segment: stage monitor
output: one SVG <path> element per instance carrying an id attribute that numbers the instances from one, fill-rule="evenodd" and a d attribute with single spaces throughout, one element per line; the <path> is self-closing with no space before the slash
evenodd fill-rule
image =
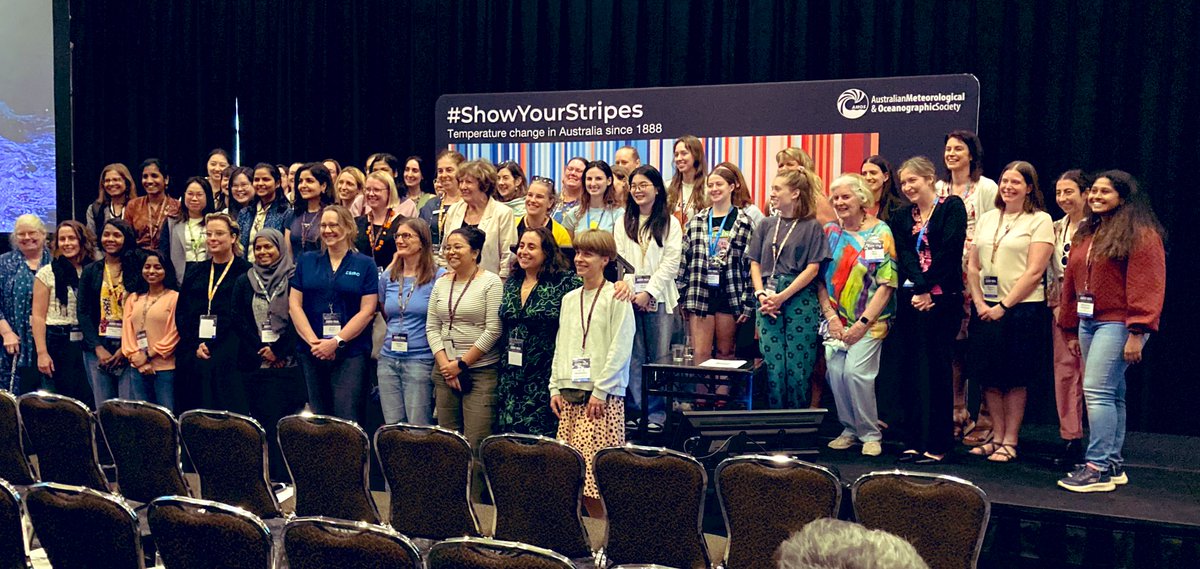
<path id="1" fill-rule="evenodd" d="M 698 457 L 702 457 L 719 453 L 723 455 L 781 453 L 794 454 L 811 454 L 817 451 L 815 435 L 828 410 L 822 409 L 773 410 L 683 411 L 679 439 L 683 450 Z"/>

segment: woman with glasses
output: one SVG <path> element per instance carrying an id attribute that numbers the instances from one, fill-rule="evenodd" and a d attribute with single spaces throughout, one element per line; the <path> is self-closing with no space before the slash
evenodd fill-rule
<path id="1" fill-rule="evenodd" d="M 1067 347 L 1067 337 L 1055 323 L 1052 327 L 1055 397 L 1062 442 L 1059 452 L 1053 459 L 1057 467 L 1070 467 L 1083 461 L 1083 372 L 1081 358 Z M 1063 282 L 1072 242 L 1080 224 L 1087 214 L 1086 195 L 1092 184 L 1091 176 L 1078 169 L 1073 169 L 1062 174 L 1056 182 L 1055 194 L 1057 203 L 1065 215 L 1054 223 L 1055 245 L 1049 264 L 1050 274 L 1048 279 L 1047 302 L 1052 309 L 1056 321 L 1061 312 L 1060 301 Z"/>
<path id="2" fill-rule="evenodd" d="M 584 175 L 584 194 L 579 205 L 564 216 L 563 225 L 572 234 L 591 229 L 612 232 L 624 214 L 623 204 L 617 202 L 612 172 L 608 164 L 603 161 L 594 161 L 587 164 Z"/>
<path id="3" fill-rule="evenodd" d="M 527 230 L 545 227 L 551 232 L 557 245 L 561 247 L 571 247 L 571 238 L 569 232 L 559 223 L 555 221 L 551 214 L 554 210 L 557 199 L 554 179 L 536 176 L 532 178 L 525 196 L 525 215 L 516 220 L 518 240 Z"/>
<path id="4" fill-rule="evenodd" d="M 333 203 L 332 193 L 333 185 L 328 169 L 321 163 L 307 163 L 299 166 L 294 176 L 296 191 L 296 197 L 292 212 L 293 218 L 289 230 L 284 232 L 290 245 L 290 253 L 296 260 L 302 253 L 319 251 L 321 246 L 321 233 L 319 227 L 319 218 L 324 207 Z"/>
<path id="5" fill-rule="evenodd" d="M 480 266 L 502 278 L 506 278 L 511 268 L 512 247 L 516 242 L 516 229 L 512 210 L 496 200 L 496 171 L 489 161 L 483 160 L 473 160 L 462 164 L 458 170 L 457 184 L 463 201 L 450 208 L 446 215 L 445 230 L 450 231 L 466 226 L 474 227 L 484 233 L 486 240 L 481 250 Z"/>
<path id="6" fill-rule="evenodd" d="M 175 275 L 186 274 L 186 268 L 190 265 L 207 259 L 203 221 L 206 215 L 214 212 L 213 206 L 214 202 L 212 191 L 207 180 L 199 177 L 188 178 L 182 198 L 182 205 L 177 215 L 171 217 L 164 228 L 160 241 L 164 256 L 172 266 Z"/>
<path id="7" fill-rule="evenodd" d="M 588 165 L 588 161 L 581 157 L 571 157 L 564 167 L 559 203 L 552 215 L 557 222 L 562 223 L 566 215 L 578 206 L 584 198 L 584 172 Z"/>
<path id="8" fill-rule="evenodd" d="M 376 171 L 368 175 L 364 185 L 364 214 L 356 219 L 357 233 L 355 248 L 361 253 L 372 257 L 380 271 L 391 263 L 395 255 L 395 229 L 403 219 L 416 217 L 416 204 L 406 196 L 402 200 L 398 193 L 394 179 L 385 171 Z"/>
<path id="9" fill-rule="evenodd" d="M 512 209 L 515 217 L 519 218 L 525 215 L 524 197 L 528 187 L 524 171 L 518 163 L 513 161 L 508 161 L 499 165 L 497 172 L 496 188 L 497 194 L 497 200 Z"/>
<path id="10" fill-rule="evenodd" d="M 250 205 L 254 197 L 254 193 L 252 181 L 253 172 L 250 168 L 238 166 L 231 169 L 226 178 L 229 188 L 229 198 L 227 207 L 221 212 L 229 214 L 235 221 L 241 211 Z"/>
<path id="11" fill-rule="evenodd" d="M 10 240 L 13 250 L 0 255 L 0 333 L 4 344 L 3 373 L 9 374 L 0 385 L 17 395 L 36 390 L 41 387 L 41 377 L 36 366 L 36 353 L 31 330 L 31 315 L 34 283 L 37 271 L 51 262 L 52 256 L 46 247 L 47 233 L 45 223 L 34 214 L 24 214 L 16 218 Z"/>
<path id="12" fill-rule="evenodd" d="M 43 387 L 52 392 L 68 396 L 86 402 L 92 401 L 92 392 L 88 384 L 82 356 L 82 333 L 79 326 L 77 304 L 78 288 L 82 269 L 94 259 L 95 249 L 94 238 L 80 222 L 69 220 L 60 223 L 55 233 L 54 259 L 49 266 L 43 266 L 37 272 L 33 288 L 31 324 L 33 342 L 36 348 L 38 370 L 43 376 Z"/>
<path id="13" fill-rule="evenodd" d="M 101 172 L 99 186 L 99 195 L 95 202 L 89 205 L 85 214 L 86 227 L 97 236 L 106 221 L 113 218 L 123 218 L 125 206 L 136 196 L 136 189 L 129 171 L 123 164 L 113 163 L 104 167 Z"/>

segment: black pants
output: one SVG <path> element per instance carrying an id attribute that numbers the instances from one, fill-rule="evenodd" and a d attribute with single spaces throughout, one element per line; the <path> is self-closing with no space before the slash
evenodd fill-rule
<path id="1" fill-rule="evenodd" d="M 956 336 L 963 318 L 963 299 L 961 294 L 944 294 L 933 297 L 934 307 L 928 311 L 919 311 L 911 306 L 912 293 L 902 290 L 899 295 L 896 328 L 892 333 L 901 339 L 902 359 L 900 366 L 908 428 L 906 448 L 936 454 L 944 454 L 953 447 L 953 397 L 952 364 Z"/>
<path id="2" fill-rule="evenodd" d="M 289 477 L 277 440 L 277 422 L 284 417 L 300 412 L 306 403 L 307 395 L 303 376 L 298 366 L 276 369 L 260 369 L 248 372 L 242 372 L 244 386 L 249 399 L 250 415 L 260 422 L 266 432 L 269 451 L 269 466 L 272 480 L 287 481 Z"/>
<path id="3" fill-rule="evenodd" d="M 53 360 L 54 374 L 43 376 L 43 387 L 51 392 L 74 398 L 82 402 L 90 408 L 94 406 L 94 400 L 82 356 L 82 342 L 70 340 L 71 326 L 46 326 L 47 350 Z"/>

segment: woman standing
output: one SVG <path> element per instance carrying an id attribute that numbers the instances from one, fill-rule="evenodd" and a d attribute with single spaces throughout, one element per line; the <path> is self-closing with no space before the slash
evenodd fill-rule
<path id="1" fill-rule="evenodd" d="M 873 205 L 869 212 L 881 221 L 887 222 L 895 216 L 897 210 L 908 209 L 907 201 L 899 190 L 894 178 L 892 168 L 886 159 L 879 155 L 872 155 L 863 161 L 860 172 L 873 196 Z"/>
<path id="2" fill-rule="evenodd" d="M 214 194 L 214 210 L 220 210 L 228 207 L 229 197 L 226 191 L 226 185 L 228 181 L 225 177 L 226 173 L 232 164 L 232 160 L 228 152 L 220 148 L 215 148 L 209 153 L 205 163 L 206 178 Z"/>
<path id="3" fill-rule="evenodd" d="M 214 212 L 213 205 L 214 201 L 212 192 L 207 180 L 199 177 L 192 177 L 186 183 L 182 206 L 177 214 L 169 219 L 160 238 L 160 243 L 165 258 L 169 260 L 175 275 L 186 274 L 186 268 L 190 265 L 207 259 L 203 222 L 206 215 Z"/>
<path id="4" fill-rule="evenodd" d="M 255 197 L 251 205 L 241 210 L 238 215 L 237 222 L 242 231 L 239 250 L 246 254 L 258 232 L 265 228 L 273 228 L 283 233 L 291 227 L 294 213 L 283 194 L 278 170 L 272 164 L 260 163 L 254 167 L 252 181 L 255 193 Z"/>
<path id="5" fill-rule="evenodd" d="M 441 256 L 441 247 L 443 239 L 449 231 L 446 227 L 447 215 L 450 208 L 462 200 L 458 185 L 458 170 L 460 165 L 467 160 L 463 155 L 453 150 L 443 150 L 436 156 L 436 179 L 435 184 L 441 189 L 438 198 L 429 200 L 420 212 L 420 217 L 430 225 L 434 249 L 435 260 L 439 266 L 446 267 L 445 261 Z"/>
<path id="6" fill-rule="evenodd" d="M 122 352 L 129 363 L 128 380 L 129 387 L 122 397 L 155 403 L 174 411 L 175 350 L 180 339 L 176 323 L 176 309 L 179 297 L 177 280 L 170 264 L 165 262 L 161 253 L 151 250 L 144 250 L 135 256 L 142 260 L 140 278 L 137 289 L 126 300 L 124 313 L 129 315 L 122 333 Z"/>
<path id="7" fill-rule="evenodd" d="M 968 284 L 977 316 L 972 320 L 970 333 L 974 339 L 971 360 L 977 367 L 972 375 L 979 378 L 992 420 L 993 440 L 971 450 L 972 455 L 987 456 L 992 462 L 1009 462 L 1016 459 L 1020 428 L 1024 416 L 1028 380 L 1040 377 L 1051 364 L 1049 352 L 1051 314 L 1046 306 L 1043 282 L 1054 241 L 1052 219 L 1043 211 L 1044 203 L 1034 167 L 1029 162 L 1015 161 L 1003 168 L 995 210 L 986 212 L 978 221 L 975 246 L 972 250 L 968 267 Z"/>
<path id="8" fill-rule="evenodd" d="M 668 206 L 681 223 L 687 223 L 708 205 L 705 195 L 704 186 L 707 180 L 705 155 L 702 142 L 696 136 L 686 135 L 677 139 L 674 143 L 674 164 L 677 172 L 668 185 Z"/>
<path id="9" fill-rule="evenodd" d="M 169 177 L 165 163 L 156 158 L 149 158 L 141 164 L 141 180 L 144 196 L 134 198 L 129 201 L 123 213 L 125 218 L 134 228 L 137 233 L 139 246 L 154 249 L 160 249 L 159 239 L 166 220 L 176 215 L 180 205 L 177 199 L 169 197 L 166 193 L 169 182 Z"/>
<path id="10" fill-rule="evenodd" d="M 501 279 L 506 278 L 511 268 L 512 247 L 516 242 L 516 231 L 512 210 L 494 199 L 496 172 L 489 162 L 481 160 L 465 162 L 459 167 L 457 183 L 463 201 L 451 207 L 446 216 L 444 229 L 451 232 L 461 227 L 468 226 L 477 228 L 486 236 L 479 263 L 482 268 L 499 275 Z"/>
<path id="11" fill-rule="evenodd" d="M 1143 348 L 1150 334 L 1157 331 L 1162 310 L 1166 272 L 1162 228 L 1150 207 L 1148 196 L 1141 192 L 1135 179 L 1129 173 L 1112 169 L 1098 175 L 1088 195 L 1089 212 L 1076 233 L 1064 278 L 1059 323 L 1067 336 L 1070 349 L 1084 360 L 1084 391 L 1090 429 L 1084 463 L 1057 484 L 1074 492 L 1110 491 L 1129 481 L 1123 469 L 1122 451 L 1126 425 L 1126 371 L 1129 365 L 1141 362 Z"/>
<path id="12" fill-rule="evenodd" d="M 51 262 L 51 255 L 46 246 L 47 234 L 45 224 L 35 214 L 23 214 L 15 220 L 13 232 L 10 237 L 14 249 L 0 256 L 0 334 L 3 338 L 4 350 L 4 373 L 10 374 L 2 384 L 16 395 L 40 389 L 42 380 L 37 368 L 36 352 L 31 329 L 31 316 L 34 284 L 37 271 Z"/>
<path id="13" fill-rule="evenodd" d="M 940 464 L 953 444 L 953 416 L 945 411 L 952 403 L 952 365 L 955 337 L 961 325 L 963 284 L 961 254 L 966 234 L 966 212 L 961 198 L 953 195 L 938 197 L 934 186 L 935 172 L 933 164 L 926 157 L 915 157 L 904 162 L 899 171 L 901 190 L 913 205 L 907 213 L 901 214 L 891 223 L 897 246 L 901 285 L 898 298 L 897 337 L 903 340 L 900 351 L 905 354 L 901 367 L 901 377 L 909 378 L 912 388 L 906 401 L 907 415 L 914 424 L 900 461 L 921 464 Z"/>
<path id="14" fill-rule="evenodd" d="M 1062 286 L 1073 239 L 1087 212 L 1085 196 L 1092 184 L 1092 177 L 1077 169 L 1064 172 L 1056 182 L 1056 200 L 1065 215 L 1054 223 L 1055 248 L 1050 261 L 1050 272 L 1046 297 L 1056 322 L 1052 327 L 1055 389 L 1056 405 L 1062 441 L 1059 454 L 1053 459 L 1056 467 L 1069 467 L 1083 462 L 1083 369 L 1080 357 L 1069 349 L 1066 336 L 1057 324 L 1061 311 Z"/>
<path id="15" fill-rule="evenodd" d="M 523 217 L 525 213 L 524 197 L 527 191 L 527 183 L 525 174 L 520 165 L 514 161 L 508 161 L 501 164 L 497 170 L 496 188 L 497 192 L 497 200 L 512 209 L 515 217 Z"/>
<path id="16" fill-rule="evenodd" d="M 815 217 L 821 225 L 836 221 L 836 215 L 828 199 L 828 195 L 825 191 L 823 180 L 816 172 L 814 159 L 800 147 L 789 147 L 776 154 L 777 172 L 797 171 L 808 179 L 807 184 L 812 193 L 812 199 L 815 205 Z M 824 390 L 814 385 L 814 394 Z"/>
<path id="17" fill-rule="evenodd" d="M 631 303 L 615 298 L 615 289 L 604 277 L 605 267 L 616 258 L 616 246 L 611 233 L 589 229 L 576 236 L 574 265 L 583 285 L 563 296 L 549 386 L 551 408 L 560 421 L 557 438 L 583 453 L 586 463 L 584 503 L 591 517 L 601 519 L 605 516 L 592 466 L 595 453 L 603 448 L 623 445 L 625 441 L 624 400 L 629 379 L 628 373 L 635 332 L 634 314 Z"/>
<path id="18" fill-rule="evenodd" d="M 585 193 L 580 204 L 564 216 L 563 225 L 572 235 L 577 231 L 595 229 L 612 232 L 624 215 L 624 208 L 616 200 L 611 169 L 605 161 L 594 161 L 587 164 L 584 176 Z"/>
<path id="19" fill-rule="evenodd" d="M 369 174 L 365 183 L 364 198 L 364 214 L 356 219 L 357 235 L 355 246 L 359 252 L 372 257 L 380 272 L 391 263 L 395 255 L 395 230 L 401 220 L 416 216 L 415 203 L 406 198 L 402 201 L 398 194 L 394 181 L 390 175 L 382 170 Z"/>
<path id="20" fill-rule="evenodd" d="M 363 215 L 364 199 L 363 195 L 366 178 L 364 173 L 356 167 L 348 166 L 338 174 L 335 180 L 336 204 L 347 208 L 356 218 Z"/>
<path id="21" fill-rule="evenodd" d="M 370 257 L 357 253 L 353 246 L 357 230 L 353 218 L 344 207 L 333 205 L 325 208 L 320 216 L 321 251 L 301 254 L 290 284 L 290 314 L 297 333 L 304 344 L 299 347 L 298 352 L 313 412 L 360 422 L 364 401 L 366 363 L 372 348 L 370 329 L 378 299 L 378 270 Z"/>
<path id="22" fill-rule="evenodd" d="M 436 197 L 433 191 L 423 186 L 424 176 L 422 169 L 423 163 L 421 157 L 413 155 L 406 158 L 402 177 L 405 195 L 416 204 L 418 212 L 432 199 Z"/>
<path id="23" fill-rule="evenodd" d="M 525 206 L 525 215 L 517 219 L 517 225 L 516 229 L 518 238 L 528 230 L 545 227 L 550 231 L 559 247 L 571 247 L 571 241 L 570 234 L 562 225 L 555 221 L 551 214 L 555 209 L 557 198 L 554 188 L 554 181 L 548 178 L 534 176 L 531 181 L 524 200 Z"/>
<path id="24" fill-rule="evenodd" d="M 583 177 L 589 161 L 581 157 L 572 157 L 566 164 L 563 171 L 561 198 L 559 203 L 552 216 L 558 223 L 564 223 L 565 216 L 581 204 L 584 197 L 584 182 Z"/>
<path id="25" fill-rule="evenodd" d="M 328 171 L 322 163 L 309 163 L 299 166 L 294 178 L 298 196 L 293 206 L 293 218 L 290 228 L 284 233 L 290 245 L 290 253 L 296 261 L 303 253 L 321 250 L 321 233 L 319 227 L 319 219 L 324 207 L 332 203 L 332 181 Z"/>
<path id="26" fill-rule="evenodd" d="M 286 480 L 288 475 L 276 437 L 276 425 L 282 417 L 301 411 L 306 401 L 306 392 L 295 355 L 297 335 L 289 313 L 289 280 L 294 273 L 293 258 L 287 251 L 286 238 L 276 230 L 267 227 L 255 237 L 252 254 L 254 265 L 236 280 L 233 287 L 234 325 L 238 340 L 237 373 L 241 374 L 249 396 L 250 415 L 256 418 L 266 430 L 270 454 L 271 476 L 273 480 Z"/>
<path id="27" fill-rule="evenodd" d="M 229 192 L 229 198 L 228 205 L 224 212 L 229 214 L 232 218 L 236 220 L 241 211 L 251 203 L 254 197 L 254 191 L 252 181 L 253 173 L 251 169 L 246 167 L 234 167 L 228 176 Z"/>
<path id="28" fill-rule="evenodd" d="M 127 294 L 136 289 L 142 267 L 138 262 L 136 236 L 131 226 L 121 218 L 111 218 L 103 224 L 99 241 L 103 256 L 102 262 L 90 263 L 81 273 L 78 292 L 78 317 L 83 339 L 83 359 L 97 409 L 103 401 L 128 394 L 125 372 L 129 363 L 121 349 L 124 320 L 124 307 Z"/>
<path id="29" fill-rule="evenodd" d="M 181 285 L 176 321 L 180 336 L 178 369 L 187 371 L 177 382 L 176 401 L 179 409 L 203 408 L 233 411 L 244 414 L 248 412 L 247 396 L 239 375 L 229 372 L 235 368 L 238 346 L 234 320 L 233 286 L 238 277 L 246 272 L 251 265 L 243 258 L 240 242 L 241 227 L 227 214 L 214 213 L 206 216 L 204 222 L 208 259 L 194 264 L 187 269 Z"/>
<path id="30" fill-rule="evenodd" d="M 878 456 L 882 453 L 875 389 L 883 341 L 889 331 L 895 310 L 893 294 L 898 285 L 895 243 L 889 227 L 869 213 L 874 203 L 874 194 L 860 175 L 848 174 L 835 179 L 831 185 L 831 201 L 840 222 L 827 224 L 824 229 L 832 257 L 818 282 L 818 294 L 829 332 L 825 350 L 827 381 L 833 393 L 843 431 L 827 445 L 834 450 L 847 449 L 857 441 L 863 444 L 862 455 Z"/>
<path id="31" fill-rule="evenodd" d="M 623 224 L 614 235 L 617 254 L 633 265 L 634 270 L 615 284 L 617 299 L 633 302 L 636 329 L 629 373 L 629 395 L 626 412 L 629 417 L 639 417 L 643 406 L 647 407 L 650 432 L 660 432 L 666 415 L 664 401 L 659 396 L 648 402 L 642 400 L 642 364 L 659 361 L 669 355 L 671 340 L 675 327 L 675 308 L 679 303 L 679 293 L 674 281 L 679 269 L 683 246 L 683 232 L 679 222 L 669 211 L 666 198 L 667 194 L 661 175 L 655 167 L 646 165 L 634 170 L 624 213 Z"/>
<path id="32" fill-rule="evenodd" d="M 113 218 L 123 218 L 125 206 L 136 196 L 136 189 L 129 171 L 123 164 L 115 163 L 105 166 L 100 175 L 99 195 L 96 201 L 89 205 L 85 214 L 85 221 L 87 228 L 97 236 L 106 221 Z"/>
<path id="33" fill-rule="evenodd" d="M 750 242 L 747 251 L 750 267 L 750 278 L 760 315 L 757 319 L 760 348 L 767 366 L 769 407 L 773 409 L 800 409 L 808 406 L 809 383 L 817 357 L 820 315 L 816 281 L 822 264 L 830 258 L 829 244 L 815 215 L 814 196 L 809 179 L 802 172 L 785 170 L 772 182 L 772 197 L 777 214 L 764 221 Z"/>
<path id="34" fill-rule="evenodd" d="M 37 353 L 37 367 L 43 378 L 43 385 L 50 391 L 77 399 L 85 403 L 93 400 L 82 357 L 82 334 L 77 317 L 77 299 L 79 280 L 83 267 L 95 258 L 95 240 L 82 224 L 72 219 L 60 223 L 55 233 L 54 259 L 49 266 L 43 266 L 37 272 L 33 290 L 31 321 L 32 334 Z"/>
<path id="35" fill-rule="evenodd" d="M 499 277 L 479 264 L 485 242 L 485 235 L 473 226 L 452 230 L 444 245 L 445 258 L 452 273 L 436 281 L 431 295 L 426 331 L 437 368 L 432 373 L 439 426 L 462 432 L 473 448 L 494 431 L 497 380 L 496 364 L 500 361 L 499 343 L 502 332 L 499 310 L 503 294 L 503 285 Z"/>
<path id="36" fill-rule="evenodd" d="M 433 263 L 430 227 L 422 220 L 414 218 L 400 221 L 395 233 L 395 254 L 392 262 L 379 277 L 379 290 L 381 311 L 387 322 L 387 329 L 378 365 L 379 394 L 385 423 L 403 422 L 420 425 L 432 425 L 432 379 L 434 359 L 426 333 L 430 297 L 435 281 L 447 272 Z"/>
<path id="37" fill-rule="evenodd" d="M 497 391 L 497 401 L 500 431 L 553 437 L 558 430 L 558 422 L 551 410 L 546 386 L 549 381 L 556 337 L 558 332 L 562 297 L 582 284 L 579 278 L 572 274 L 565 257 L 547 228 L 529 229 L 521 236 L 516 253 L 516 266 L 505 283 L 500 312 L 505 334 L 503 356 Z"/>

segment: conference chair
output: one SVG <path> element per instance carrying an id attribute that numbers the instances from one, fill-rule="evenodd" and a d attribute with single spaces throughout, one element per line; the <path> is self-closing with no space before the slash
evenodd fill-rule
<path id="1" fill-rule="evenodd" d="M 463 537 L 446 540 L 435 544 L 430 551 L 427 560 L 427 569 L 574 569 L 575 565 L 566 557 L 551 550 L 523 543 L 482 538 Z"/>
<path id="2" fill-rule="evenodd" d="M 26 497 L 27 509 L 40 544 L 44 548 L 51 565 L 56 568 L 120 569 L 145 569 L 136 513 L 118 496 L 84 487 L 44 482 L 31 487 Z"/>
<path id="3" fill-rule="evenodd" d="M 424 541 L 479 535 L 478 524 L 469 499 L 470 482 L 472 474 L 472 451 L 466 439 L 459 433 L 438 427 L 393 424 L 381 426 L 375 433 L 375 448 L 390 494 L 390 525 L 408 537 L 419 538 L 423 551 L 427 545 Z"/>
<path id="4" fill-rule="evenodd" d="M 787 538 L 813 520 L 826 517 L 837 518 L 841 503 L 842 484 L 837 474 L 828 468 L 789 457 L 765 455 L 745 455 L 726 459 L 717 466 L 715 473 L 717 491 L 728 534 L 723 566 L 727 569 L 775 569 L 774 553 Z"/>
<path id="5" fill-rule="evenodd" d="M 602 449 L 594 457 L 593 467 L 596 480 L 608 517 L 608 538 L 604 554 L 608 561 L 617 564 L 657 564 L 684 569 L 700 569 L 709 567 L 710 563 L 702 526 L 707 477 L 703 466 L 692 457 L 670 449 L 627 445 Z"/>
<path id="6" fill-rule="evenodd" d="M 18 398 L 19 413 L 34 450 L 42 480 L 67 485 L 81 486 L 107 493 L 109 489 L 107 481 L 100 467 L 97 450 L 97 433 L 99 427 L 95 417 L 84 403 L 69 397 L 38 391 L 25 394 Z"/>
<path id="7" fill-rule="evenodd" d="M 281 526 L 283 516 L 278 497 L 272 492 L 269 480 L 266 433 L 254 418 L 225 411 L 194 410 L 183 413 L 179 419 L 184 448 L 200 479 L 200 494 L 203 499 L 239 507 L 257 516 L 271 526 Z"/>
<path id="8" fill-rule="evenodd" d="M 370 447 L 367 435 L 356 423 L 331 416 L 301 414 L 285 417 L 278 422 L 277 430 L 280 448 L 296 490 L 295 515 L 300 516 L 317 516 L 376 524 L 380 522 L 379 514 L 369 490 L 368 476 Z"/>
<path id="9" fill-rule="evenodd" d="M 0 478 L 6 481 L 20 489 L 33 484 L 38 481 L 31 467 L 24 449 L 23 431 L 20 418 L 17 399 L 9 391 L 0 391 Z"/>
<path id="10" fill-rule="evenodd" d="M 0 478 L 0 569 L 29 569 L 30 561 L 25 548 L 25 526 L 21 498 L 16 488 Z"/>
<path id="11" fill-rule="evenodd" d="M 552 550 L 574 559 L 585 559 L 593 555 L 581 514 L 585 467 L 584 458 L 579 451 L 557 440 L 546 437 L 520 434 L 503 434 L 486 437 L 480 444 L 479 453 L 488 487 L 496 507 L 492 535 L 494 539 L 518 542 Z"/>
<path id="12" fill-rule="evenodd" d="M 102 402 L 96 413 L 117 468 L 117 487 L 120 494 L 135 505 L 135 510 L 161 496 L 189 496 L 190 492 L 183 476 L 178 423 L 172 413 L 164 407 L 146 402 L 116 399 Z"/>
<path id="13" fill-rule="evenodd" d="M 894 470 L 868 473 L 858 478 L 850 488 L 856 520 L 867 528 L 884 530 L 910 542 L 932 569 L 962 569 L 976 566 L 990 515 L 990 503 L 985 493 L 971 482 L 956 477 Z"/>
<path id="14" fill-rule="evenodd" d="M 164 565 L 172 569 L 271 569 L 273 562 L 273 544 L 271 532 L 258 517 L 242 509 L 211 501 L 175 496 L 159 498 L 150 503 L 148 511 L 149 524 L 157 548 Z"/>
<path id="15" fill-rule="evenodd" d="M 406 537 L 388 528 L 377 525 L 318 517 L 307 517 L 290 520 L 284 530 L 283 543 L 290 569 L 420 569 L 422 565 L 421 555 L 416 546 Z"/>

